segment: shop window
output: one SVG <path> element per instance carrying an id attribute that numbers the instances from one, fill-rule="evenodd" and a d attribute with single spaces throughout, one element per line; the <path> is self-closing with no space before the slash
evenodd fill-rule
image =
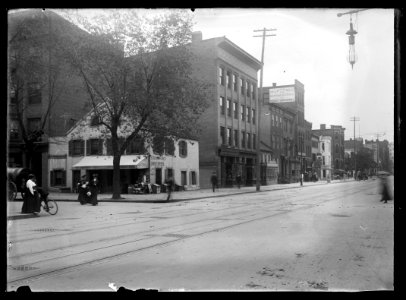
<path id="1" fill-rule="evenodd" d="M 186 157 L 187 155 L 187 142 L 185 141 L 179 141 L 179 156 L 182 157 Z"/>

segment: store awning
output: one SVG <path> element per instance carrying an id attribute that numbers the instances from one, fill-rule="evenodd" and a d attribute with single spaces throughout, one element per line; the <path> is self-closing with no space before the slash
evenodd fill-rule
<path id="1" fill-rule="evenodd" d="M 113 169 L 113 156 L 86 156 L 73 166 L 72 169 L 87 169 L 91 170 L 98 169 Z M 144 155 L 122 155 L 120 161 L 120 169 L 148 169 L 148 157 Z"/>

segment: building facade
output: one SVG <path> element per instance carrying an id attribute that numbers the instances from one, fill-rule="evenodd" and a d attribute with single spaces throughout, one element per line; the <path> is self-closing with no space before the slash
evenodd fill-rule
<path id="1" fill-rule="evenodd" d="M 213 100 L 210 106 L 202 115 L 199 120 L 199 125 L 202 130 L 199 141 L 200 186 L 206 188 L 211 186 L 210 180 L 212 173 L 216 172 L 220 186 L 232 186 L 236 181 L 237 174 L 241 174 L 243 185 L 253 185 L 256 179 L 255 175 L 257 134 L 258 104 L 257 79 L 257 72 L 262 67 L 259 61 L 224 37 L 203 40 L 200 32 L 194 32 L 191 48 L 197 58 L 194 63 L 196 75 L 210 83 L 215 87 L 212 93 Z"/>
<path id="2" fill-rule="evenodd" d="M 8 148 L 7 163 L 9 167 L 19 167 L 30 168 L 37 178 L 38 184 L 46 188 L 46 183 L 50 181 L 48 171 L 49 142 L 53 137 L 64 136 L 71 126 L 85 114 L 90 108 L 87 103 L 87 93 L 83 86 L 81 79 L 64 58 L 60 48 L 53 45 L 55 34 L 62 40 L 64 36 L 57 33 L 62 31 L 74 35 L 84 34 L 85 33 L 58 15 L 48 10 L 39 9 L 10 13 L 8 17 L 8 35 L 9 39 L 8 56 L 9 61 L 8 118 Z M 35 140 L 32 153 L 27 151 L 27 142 L 22 138 L 26 137 L 30 138 L 41 130 L 43 132 L 37 140 Z"/>
<path id="3" fill-rule="evenodd" d="M 325 180 L 332 179 L 332 140 L 331 136 L 319 136 L 319 152 L 321 155 L 321 165 L 319 177 L 320 179 Z"/>
<path id="4" fill-rule="evenodd" d="M 327 128 L 325 124 L 321 124 L 319 129 L 313 129 L 312 132 L 317 135 L 322 136 L 331 136 L 331 154 L 332 172 L 337 171 L 345 169 L 344 140 L 344 133 L 345 129 L 340 125 L 331 125 L 329 129 Z"/>
<path id="5" fill-rule="evenodd" d="M 55 137 L 50 140 L 49 171 L 49 185 L 51 189 L 74 191 L 77 183 L 82 175 L 87 175 L 90 179 L 92 174 L 98 174 L 101 185 L 101 192 L 112 192 L 113 168 L 113 159 L 111 147 L 111 140 L 101 131 L 101 126 L 93 125 L 91 112 L 69 130 L 65 137 Z M 154 152 L 153 142 L 140 139 L 135 139 L 126 150 L 120 161 L 120 176 L 121 192 L 126 194 L 130 185 L 146 180 L 153 184 L 163 185 L 170 176 L 174 177 L 175 184 L 187 190 L 199 189 L 199 142 L 187 139 L 172 140 L 171 147 L 169 138 L 162 156 Z M 119 129 L 119 136 L 124 139 L 129 133 Z"/>

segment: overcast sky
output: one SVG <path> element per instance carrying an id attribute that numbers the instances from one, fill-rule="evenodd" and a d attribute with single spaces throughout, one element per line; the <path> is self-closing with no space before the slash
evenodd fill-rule
<path id="1" fill-rule="evenodd" d="M 355 36 L 355 49 L 358 59 L 352 70 L 347 60 L 349 46 L 347 32 L 350 27 L 350 14 L 339 17 L 336 14 L 346 12 L 354 9 L 275 9 L 271 8 L 253 9 L 228 8 L 224 9 L 216 8 L 212 9 L 195 9 L 194 14 L 195 24 L 193 30 L 202 32 L 203 39 L 225 36 L 244 50 L 261 61 L 262 38 L 252 36 L 259 35 L 255 30 L 266 28 L 278 30 L 269 33 L 277 36 L 266 37 L 264 65 L 264 87 L 277 83 L 278 85 L 293 84 L 296 78 L 305 85 L 305 118 L 313 124 L 313 129 L 320 129 L 320 124 L 333 125 L 342 125 L 345 129 L 345 140 L 354 136 L 354 123 L 349 120 L 353 117 L 357 117 L 361 120 L 356 123 L 356 137 L 360 136 L 368 140 L 375 139 L 377 133 L 381 134 L 380 140 L 386 139 L 392 142 L 394 133 L 394 9 L 369 9 L 352 15 L 354 29 L 358 32 Z M 162 10 L 138 10 L 146 15 L 163 12 Z M 78 10 L 87 13 L 92 10 Z M 258 72 L 258 83 L 260 79 L 260 72 Z M 101 9 L 94 10 L 99 13 Z"/>
<path id="2" fill-rule="evenodd" d="M 354 29 L 359 33 L 355 35 L 355 50 L 358 57 L 353 70 L 347 60 L 349 46 L 347 32 L 350 27 L 350 14 L 338 17 L 336 13 L 345 12 L 353 9 L 219 9 L 196 9 L 194 30 L 203 32 L 203 39 L 225 36 L 254 57 L 261 61 L 262 38 L 252 36 L 261 34 L 252 30 L 276 28 L 278 30 L 268 33 L 277 35 L 266 38 L 264 65 L 264 87 L 274 84 L 293 84 L 296 78 L 305 85 L 305 118 L 313 124 L 313 129 L 320 129 L 320 124 L 333 125 L 341 125 L 346 128 L 345 139 L 353 138 L 355 124 L 349 120 L 355 115 L 361 121 L 356 123 L 356 137 L 360 136 L 366 139 L 376 138 L 376 133 L 386 133 L 380 140 L 386 139 L 393 142 L 394 126 L 394 9 L 370 9 L 352 15 Z M 260 78 L 260 72 L 258 72 L 258 83 Z"/>

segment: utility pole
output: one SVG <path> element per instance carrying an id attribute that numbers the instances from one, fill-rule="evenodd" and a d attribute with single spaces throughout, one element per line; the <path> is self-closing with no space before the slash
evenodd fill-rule
<path id="1" fill-rule="evenodd" d="M 261 69 L 260 76 L 261 74 L 260 85 L 260 99 L 257 98 L 256 104 L 257 108 L 257 135 L 256 144 L 257 150 L 256 173 L 256 191 L 260 191 L 261 177 L 261 173 L 260 169 L 261 165 L 260 162 L 261 162 L 260 139 L 261 138 L 260 133 L 261 113 L 260 108 L 260 104 L 262 108 L 263 102 L 263 76 L 264 60 L 265 38 L 269 36 L 274 36 L 277 34 L 272 34 L 266 35 L 267 31 L 274 31 L 277 29 L 268 29 L 264 28 L 259 30 L 254 30 L 254 32 L 262 32 L 262 35 L 254 36 L 255 37 L 262 37 L 262 44 L 261 65 Z"/>
<path id="2" fill-rule="evenodd" d="M 355 132 L 355 123 L 356 121 L 360 121 L 360 119 L 359 118 L 354 116 L 354 117 L 349 120 L 354 122 L 354 169 L 356 174 L 357 169 L 356 166 L 356 147 Z"/>

